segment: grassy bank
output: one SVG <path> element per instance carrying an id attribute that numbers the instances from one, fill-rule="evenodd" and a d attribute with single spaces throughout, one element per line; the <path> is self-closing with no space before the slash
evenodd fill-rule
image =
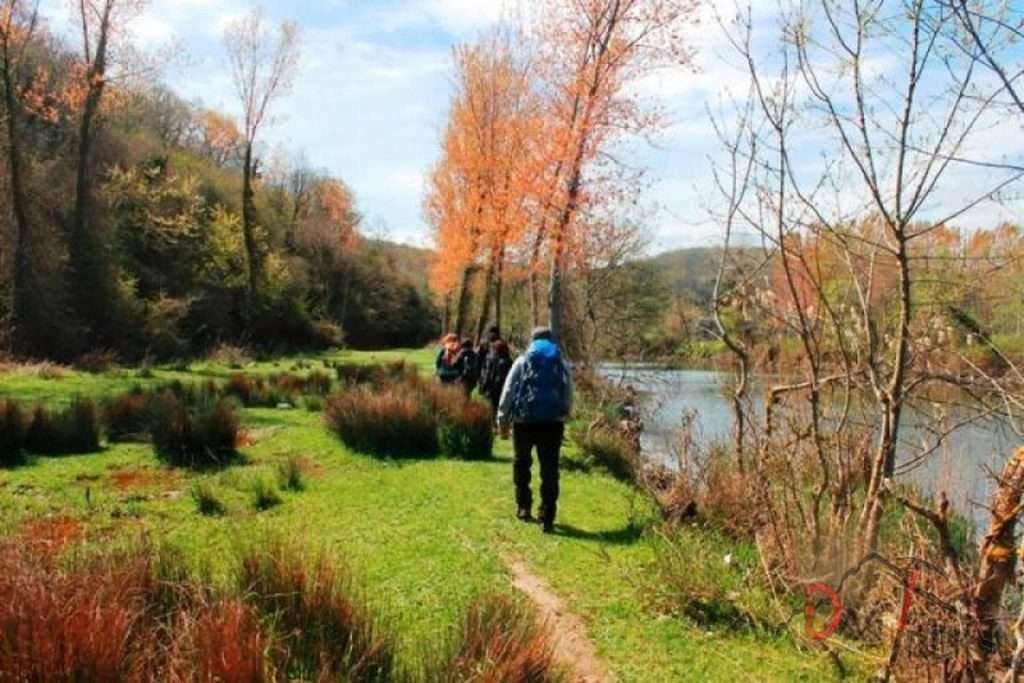
<path id="1" fill-rule="evenodd" d="M 182 548 L 197 564 L 210 563 L 215 571 L 238 546 L 270 530 L 348 564 L 363 585 L 370 603 L 401 631 L 401 654 L 410 660 L 423 657 L 420 644 L 452 631 L 475 596 L 488 592 L 513 593 L 502 557 L 520 557 L 563 598 L 567 607 L 584 618 L 599 655 L 622 681 L 716 680 L 821 680 L 835 671 L 824 651 L 803 649 L 788 636 L 759 631 L 700 626 L 684 618 L 659 616 L 650 606 L 648 583 L 655 550 L 644 533 L 654 514 L 644 499 L 627 486 L 601 474 L 565 472 L 558 533 L 552 538 L 514 520 L 509 443 L 498 442 L 494 461 L 468 462 L 445 459 L 389 462 L 350 452 L 325 428 L 320 413 L 301 409 L 245 409 L 241 416 L 248 432 L 242 451 L 247 463 L 217 472 L 195 473 L 161 467 L 148 444 L 116 444 L 95 455 L 33 459 L 27 466 L 0 472 L 0 525 L 5 535 L 27 534 L 81 537 L 94 544 L 146 535 Z M 71 372 L 50 380 L 31 370 L 12 369 L 0 376 L 0 397 L 59 404 L 76 396 L 107 397 L 135 386 L 228 378 L 239 369 L 212 363 L 196 363 L 189 369 L 117 370 L 95 376 Z M 367 354 L 340 352 L 315 357 L 246 365 L 244 371 L 250 375 L 321 368 L 325 362 L 364 363 L 403 359 L 428 372 L 433 360 L 427 351 Z M 276 482 L 283 462 L 303 462 L 305 489 L 278 492 L 282 502 L 259 512 L 253 498 L 259 482 Z M 200 515 L 192 493 L 198 487 L 215 496 L 225 509 L 222 515 Z"/>

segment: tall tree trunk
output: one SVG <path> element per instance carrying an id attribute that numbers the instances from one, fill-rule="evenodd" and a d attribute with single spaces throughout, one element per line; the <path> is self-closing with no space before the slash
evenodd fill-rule
<path id="1" fill-rule="evenodd" d="M 92 155 L 95 138 L 95 123 L 104 94 L 106 81 L 107 53 L 113 1 L 109 0 L 104 4 L 104 12 L 98 25 L 99 35 L 90 66 L 86 74 L 87 92 L 81 115 L 77 149 L 76 186 L 69 249 L 70 266 L 77 308 L 96 333 L 95 326 L 103 320 L 109 307 L 109 283 L 106 277 L 107 262 L 99 238 L 90 228 L 89 219 L 92 206 Z"/>
<path id="2" fill-rule="evenodd" d="M 351 286 L 352 279 L 351 268 L 346 266 L 343 272 L 343 282 L 342 297 L 340 313 L 340 323 L 342 327 L 342 331 L 346 332 L 346 323 L 350 298 Z"/>
<path id="3" fill-rule="evenodd" d="M 882 410 L 882 422 L 878 445 L 866 494 L 864 513 L 861 518 L 861 557 L 876 550 L 885 506 L 885 492 L 882 484 L 883 480 L 891 478 L 894 474 L 900 424 L 904 400 L 905 378 L 910 362 L 910 327 L 912 312 L 911 276 L 906 241 L 900 230 L 895 232 L 898 245 L 897 256 L 900 272 L 900 329 L 894 354 L 894 365 L 891 378 L 880 399 Z"/>
<path id="4" fill-rule="evenodd" d="M 501 330 L 503 325 L 502 314 L 503 289 L 504 279 L 504 270 L 506 254 L 506 246 L 503 244 L 499 252 L 499 254 L 494 286 L 494 295 L 495 323 Z"/>
<path id="5" fill-rule="evenodd" d="M 541 311 L 541 302 L 539 290 L 540 262 L 541 253 L 546 236 L 546 231 L 543 225 L 539 228 L 532 245 L 529 263 L 529 277 L 528 282 L 531 316 L 531 327 L 538 327 L 541 323 L 542 318 Z"/>
<path id="6" fill-rule="evenodd" d="M 566 242 L 570 225 L 577 207 L 581 182 L 583 147 L 580 144 L 573 166 L 573 170 L 567 188 L 566 203 L 561 213 L 552 235 L 554 240 L 548 301 L 550 326 L 553 337 L 560 342 L 562 337 L 563 294 Z"/>
<path id="7" fill-rule="evenodd" d="M 550 279 L 548 296 L 549 318 L 549 325 L 553 338 L 560 343 L 562 338 L 562 306 L 563 298 L 562 294 L 564 267 L 564 243 L 563 239 L 556 239 L 550 273 Z"/>
<path id="8" fill-rule="evenodd" d="M 442 324 L 441 335 L 442 337 L 448 333 L 450 329 L 451 319 L 451 294 L 447 293 L 444 297 Z"/>
<path id="9" fill-rule="evenodd" d="M 254 193 L 252 184 L 254 172 L 253 165 L 253 141 L 247 141 L 245 147 L 243 173 L 242 223 L 244 243 L 246 251 L 248 272 L 247 287 L 247 319 L 251 319 L 252 307 L 257 298 L 261 273 L 261 264 L 254 232 L 255 208 L 253 203 Z"/>
<path id="10" fill-rule="evenodd" d="M 459 297 L 456 309 L 456 317 L 454 331 L 461 339 L 469 313 L 469 309 L 472 298 L 472 283 L 475 272 L 475 266 L 469 265 L 464 270 L 460 288 Z"/>
<path id="11" fill-rule="evenodd" d="M 497 247 L 492 247 L 485 273 L 485 277 L 483 285 L 483 296 L 480 313 L 476 328 L 476 336 L 477 344 L 482 338 L 490 315 L 490 311 L 493 299 L 494 282 L 499 250 Z"/>
<path id="12" fill-rule="evenodd" d="M 4 42 L 2 59 L 3 63 L 2 77 L 4 89 L 4 100 L 7 113 L 8 155 L 12 211 L 15 222 L 13 301 L 15 329 L 27 318 L 27 312 L 30 307 L 28 289 L 31 262 L 28 251 L 29 233 L 27 200 L 24 192 L 21 146 L 21 142 L 18 133 L 18 104 L 15 92 L 12 58 L 9 39 Z"/>

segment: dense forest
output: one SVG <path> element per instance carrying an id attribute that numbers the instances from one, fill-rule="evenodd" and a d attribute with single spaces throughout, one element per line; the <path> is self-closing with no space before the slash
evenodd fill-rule
<path id="1" fill-rule="evenodd" d="M 356 198 L 345 182 L 313 167 L 300 155 L 260 144 L 250 116 L 241 121 L 180 98 L 156 81 L 158 56 L 137 55 L 120 33 L 131 3 L 107 3 L 110 12 L 96 14 L 93 3 L 82 3 L 82 41 L 61 39 L 26 3 L 4 3 L 0 31 L 0 120 L 3 124 L 0 188 L 4 198 L 0 215 L 0 343 L 20 354 L 67 360 L 100 349 L 128 358 L 185 356 L 224 342 L 277 350 L 335 345 L 344 341 L 358 347 L 422 343 L 438 332 L 437 314 L 422 283 L 406 275 L 408 261 L 425 258 L 415 250 L 364 237 Z M 228 44 L 233 64 L 244 68 L 264 46 Z M 297 49 L 285 25 L 276 45 L 279 55 Z M 266 25 L 241 27 L 272 40 Z M 265 90 L 262 115 L 277 93 Z"/>

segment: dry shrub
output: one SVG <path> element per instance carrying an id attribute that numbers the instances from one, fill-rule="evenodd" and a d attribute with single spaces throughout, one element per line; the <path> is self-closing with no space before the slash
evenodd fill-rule
<path id="1" fill-rule="evenodd" d="M 0 627 L 0 680 L 61 682 L 94 681 L 222 681 L 230 683 L 259 683 L 270 679 L 265 664 L 266 637 L 254 612 L 237 600 L 211 601 L 211 590 L 190 580 L 178 558 L 143 544 L 127 552 L 77 557 L 70 564 L 38 545 L 7 542 L 0 546 Z"/>
<path id="2" fill-rule="evenodd" d="M 436 673 L 427 678 L 438 683 L 545 683 L 565 680 L 564 674 L 555 666 L 553 638 L 549 629 L 539 623 L 535 613 L 522 604 L 503 596 L 491 596 L 476 601 L 469 608 L 445 661 L 436 666 Z"/>
<path id="3" fill-rule="evenodd" d="M 741 470 L 726 449 L 717 444 L 703 445 L 703 441 L 696 432 L 696 413 L 690 413 L 683 416 L 676 438 L 670 445 L 671 465 L 649 465 L 642 470 L 638 481 L 657 503 L 665 519 L 670 522 L 680 522 L 697 517 L 736 539 L 749 539 L 762 527 L 763 513 L 756 501 L 756 493 L 760 488 L 753 472 Z"/>
<path id="4" fill-rule="evenodd" d="M 175 664 L 171 669 L 188 675 L 180 680 L 225 683 L 261 683 L 274 680 L 263 657 L 268 645 L 257 614 L 251 607 L 235 598 L 205 607 L 197 616 L 181 614 L 174 628 L 179 632 L 171 658 Z"/>
<path id="5" fill-rule="evenodd" d="M 403 360 L 386 363 L 370 364 L 340 363 L 335 365 L 337 376 L 342 384 L 350 386 L 367 384 L 380 385 L 414 380 L 418 375 L 415 367 L 409 365 Z"/>
<path id="6" fill-rule="evenodd" d="M 152 675 L 150 665 L 159 659 L 160 646 L 156 641 L 158 632 L 153 621 L 156 615 L 149 602 L 157 582 L 151 564 L 141 557 L 127 557 L 89 563 L 69 570 L 61 567 L 52 554 L 36 552 L 31 545 L 21 546 L 6 542 L 0 549 L 0 592 L 5 598 L 0 604 L 0 661 L 4 662 L 6 681 L 143 681 L 146 673 Z"/>
<path id="7" fill-rule="evenodd" d="M 396 681 L 393 639 L 370 616 L 354 596 L 347 575 L 323 560 L 308 565 L 294 550 L 274 543 L 243 553 L 237 591 L 196 581 L 179 556 L 142 544 L 127 551 L 89 555 L 82 548 L 68 558 L 19 540 L 0 544 L 0 668 L 0 680 L 52 682 L 109 681 L 140 683 L 147 681 L 247 683 L 293 680 L 342 680 L 357 683 Z"/>
<path id="8" fill-rule="evenodd" d="M 290 404 L 294 399 L 290 392 L 279 387 L 264 377 L 253 377 L 240 373 L 232 376 L 224 388 L 225 393 L 238 399 L 244 405 L 248 407 L 258 407 L 273 408 L 283 404 Z"/>
<path id="9" fill-rule="evenodd" d="M 49 517 L 31 520 L 25 523 L 18 541 L 25 543 L 35 551 L 46 554 L 62 552 L 68 546 L 82 539 L 84 532 L 82 524 L 76 519 L 67 515 L 61 515 L 54 517 Z"/>
<path id="10" fill-rule="evenodd" d="M 332 386 L 331 378 L 323 372 L 313 372 L 306 376 L 302 376 L 289 373 L 272 374 L 269 378 L 251 376 L 241 373 L 233 375 L 224 386 L 224 393 L 235 397 L 248 407 L 261 407 L 272 408 L 284 404 L 297 405 L 299 396 L 324 396 L 330 393 Z"/>
<path id="11" fill-rule="evenodd" d="M 25 452 L 27 433 L 29 425 L 28 417 L 17 403 L 9 400 L 0 400 L 0 468 L 16 467 L 25 464 L 26 460 Z"/>
<path id="12" fill-rule="evenodd" d="M 151 419 L 150 412 L 150 396 L 140 388 L 136 387 L 132 390 L 107 402 L 103 409 L 103 413 L 108 439 L 114 442 L 122 442 L 143 440 L 149 431 Z"/>
<path id="13" fill-rule="evenodd" d="M 469 460 L 489 459 L 493 453 L 494 429 L 490 407 L 470 399 L 461 386 L 443 385 L 433 381 L 425 381 L 415 375 L 395 385 L 396 390 L 417 397 L 436 418 L 439 443 L 443 452 L 449 456 Z"/>
<path id="14" fill-rule="evenodd" d="M 321 396 L 329 394 L 332 388 L 332 381 L 329 375 L 320 371 L 314 371 L 304 376 L 296 375 L 288 372 L 272 375 L 269 382 L 286 393 L 301 395 L 317 395 Z"/>
<path id="15" fill-rule="evenodd" d="M 686 618 L 702 626 L 717 625 L 740 629 L 755 627 L 778 631 L 792 612 L 779 606 L 765 583 L 755 545 L 750 542 L 739 542 L 710 528 L 695 529 L 673 524 L 665 524 L 652 530 L 651 539 L 655 560 L 653 571 L 645 575 L 644 599 L 656 612 Z"/>
<path id="16" fill-rule="evenodd" d="M 41 405 L 36 407 L 26 434 L 26 449 L 33 454 L 52 456 L 95 453 L 100 450 L 101 421 L 98 409 L 93 401 L 86 399 L 75 399 L 68 408 L 53 410 Z"/>
<path id="17" fill-rule="evenodd" d="M 239 458 L 236 448 L 239 439 L 240 422 L 230 401 L 210 396 L 196 400 L 190 405 L 181 396 L 166 390 L 152 401 L 153 422 L 151 428 L 154 446 L 158 457 L 172 466 L 199 469 L 206 469 L 226 466 Z"/>
<path id="18" fill-rule="evenodd" d="M 398 458 L 426 457 L 438 454 L 437 421 L 429 406 L 417 396 L 409 392 L 390 388 L 377 393 L 362 387 L 335 394 L 325 403 L 324 416 L 328 427 L 349 447 L 357 451 L 379 456 Z"/>
<path id="19" fill-rule="evenodd" d="M 373 683 L 393 680 L 395 665 L 395 645 L 391 636 L 374 620 L 355 594 L 349 575 L 322 557 L 310 563 L 293 548 L 273 542 L 243 554 L 239 579 L 239 588 L 256 610 L 272 625 L 279 639 L 272 651 L 272 657 L 277 667 L 291 679 L 318 680 L 343 680 L 355 683 Z"/>
<path id="20" fill-rule="evenodd" d="M 233 396 L 247 406 L 257 389 L 257 380 L 244 373 L 237 373 L 232 375 L 224 385 L 224 392 L 228 395 Z"/>
<path id="21" fill-rule="evenodd" d="M 456 410 L 450 411 L 441 416 L 438 432 L 441 449 L 446 455 L 467 460 L 482 460 L 491 458 L 493 453 L 494 433 L 493 418 L 490 407 L 471 400 L 467 400 Z"/>
<path id="22" fill-rule="evenodd" d="M 292 456 L 278 463 L 277 470 L 279 484 L 282 489 L 287 491 L 298 492 L 304 491 L 306 487 L 306 472 L 308 465 L 304 459 Z"/>
<path id="23" fill-rule="evenodd" d="M 91 374 L 100 374 L 108 372 L 116 367 L 118 362 L 118 358 L 117 353 L 111 350 L 95 350 L 82 355 L 73 364 L 74 369 Z"/>
<path id="24" fill-rule="evenodd" d="M 359 386 L 331 397 L 324 408 L 326 422 L 345 444 L 357 451 L 394 458 L 428 457 L 443 452 L 453 457 L 468 459 L 486 459 L 491 457 L 493 448 L 493 422 L 489 407 L 469 399 L 461 388 L 441 385 L 412 375 L 399 382 L 389 381 L 378 387 Z"/>
<path id="25" fill-rule="evenodd" d="M 629 440 L 613 429 L 599 424 L 596 428 L 573 433 L 573 440 L 588 462 L 602 468 L 617 480 L 629 483 L 638 483 L 642 475 L 641 468 L 641 458 L 635 447 Z"/>
<path id="26" fill-rule="evenodd" d="M 44 361 L 34 366 L 34 372 L 39 379 L 50 380 L 60 380 L 65 378 L 69 373 L 68 369 L 61 365 L 47 361 Z"/>
<path id="27" fill-rule="evenodd" d="M 216 364 L 223 365 L 233 368 L 240 368 L 252 362 L 252 355 L 249 349 L 244 347 L 225 343 L 222 343 L 213 349 L 207 356 L 208 361 Z"/>
<path id="28" fill-rule="evenodd" d="M 310 333 L 316 347 L 325 348 L 340 347 L 344 345 L 345 339 L 345 334 L 343 329 L 340 325 L 327 321 L 314 321 L 311 325 Z"/>

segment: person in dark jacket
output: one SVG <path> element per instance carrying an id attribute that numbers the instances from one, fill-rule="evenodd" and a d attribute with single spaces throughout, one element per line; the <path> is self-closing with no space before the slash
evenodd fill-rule
<path id="1" fill-rule="evenodd" d="M 471 395 L 478 383 L 480 377 L 479 370 L 478 355 L 473 343 L 472 339 L 467 338 L 462 341 L 455 363 L 459 374 L 458 380 L 466 392 L 467 396 Z"/>
<path id="2" fill-rule="evenodd" d="M 478 354 L 481 360 L 481 367 L 479 391 L 491 404 L 495 421 L 497 420 L 498 406 L 503 388 L 512 364 L 511 352 L 509 346 L 501 337 L 500 330 L 497 326 L 491 326 L 488 331 L 487 341 L 481 347 Z"/>
<path id="3" fill-rule="evenodd" d="M 438 379 L 442 384 L 454 384 L 460 380 L 461 374 L 458 364 L 458 357 L 461 350 L 457 335 L 450 333 L 443 338 L 441 347 L 437 355 L 435 363 L 435 372 Z"/>
<path id="4" fill-rule="evenodd" d="M 492 407 L 492 413 L 496 426 L 500 401 L 504 386 L 513 364 L 510 348 L 505 341 L 500 339 L 491 345 L 486 359 L 481 379 L 480 392 L 490 403 Z"/>
<path id="5" fill-rule="evenodd" d="M 503 432 L 512 424 L 514 453 L 514 479 L 519 520 L 531 520 L 533 496 L 531 485 L 532 451 L 536 448 L 540 469 L 540 485 L 541 505 L 537 515 L 545 533 L 553 533 L 559 495 L 559 463 L 565 423 L 571 413 L 573 396 L 571 372 L 548 328 L 539 328 L 534 331 L 529 349 L 515 361 L 506 380 L 499 403 L 498 420 Z"/>

